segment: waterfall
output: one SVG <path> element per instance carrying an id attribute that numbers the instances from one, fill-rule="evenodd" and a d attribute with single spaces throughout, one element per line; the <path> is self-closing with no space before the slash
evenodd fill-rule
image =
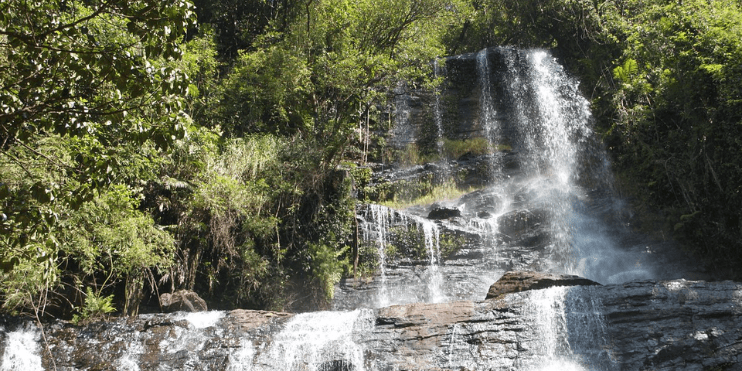
<path id="1" fill-rule="evenodd" d="M 472 79 L 445 75 L 447 91 L 434 91 L 430 130 L 438 135 L 438 152 L 444 136 L 443 125 L 459 125 L 458 139 L 480 135 L 487 139 L 489 153 L 479 159 L 470 157 L 453 160 L 443 176 L 457 177 L 456 167 L 466 166 L 467 173 L 486 163 L 484 188 L 455 200 L 447 200 L 441 204 L 461 210 L 463 219 L 426 220 L 427 207 L 416 207 L 398 211 L 424 238 L 428 261 L 421 267 L 389 267 L 382 251 L 390 242 L 379 240 L 379 290 L 388 300 L 377 300 L 373 305 L 403 304 L 412 299 L 435 303 L 459 299 L 476 300 L 504 271 L 527 269 L 581 275 L 605 284 L 630 279 L 653 277 L 651 265 L 636 249 L 620 249 L 616 236 L 621 227 L 605 222 L 611 220 L 615 201 L 611 196 L 606 155 L 592 135 L 593 120 L 588 101 L 579 92 L 579 85 L 549 53 L 543 50 L 526 51 L 508 48 L 484 49 L 473 55 L 448 59 L 445 74 L 474 70 L 477 89 L 471 92 Z M 600 304 L 570 294 L 570 290 L 560 288 L 538 291 L 527 296 L 527 317 L 531 319 L 538 338 L 526 341 L 535 355 L 519 366 L 526 369 L 590 369 L 597 363 L 601 369 L 611 369 L 605 351 Z M 466 245 L 449 257 L 441 257 L 441 233 L 470 236 Z M 452 327 L 446 355 L 448 363 L 479 369 L 477 365 L 451 354 L 457 346 L 457 329 Z M 375 217 L 365 220 L 376 224 L 365 228 L 379 231 L 372 238 L 387 236 L 392 223 Z M 454 107 L 443 106 L 443 94 L 473 95 L 477 97 L 463 99 Z M 443 110 L 450 116 L 458 112 L 459 123 L 444 122 Z M 408 117 L 399 117 L 396 127 L 409 126 Z M 398 113 L 410 107 L 399 99 Z M 442 71 L 434 61 L 434 78 Z M 465 113 L 466 107 L 474 107 L 476 114 Z M 411 172 L 400 172 L 408 183 Z M 390 270 L 394 270 L 395 280 L 388 280 Z"/>
<path id="2" fill-rule="evenodd" d="M 393 210 L 380 205 L 373 205 L 368 205 L 367 215 L 371 218 L 364 221 L 364 239 L 368 241 L 375 238 L 378 258 L 380 287 L 377 299 L 377 305 L 380 307 L 389 305 L 390 300 L 388 290 L 386 284 L 386 249 L 389 243 L 388 239 L 389 229 L 392 225 L 394 216 Z"/>
<path id="3" fill-rule="evenodd" d="M 441 287 L 443 278 L 439 270 L 441 258 L 440 251 L 440 230 L 435 223 L 424 219 L 419 219 L 418 222 L 423 229 L 425 245 L 429 258 L 430 263 L 428 269 L 427 288 L 428 286 L 428 302 L 437 303 L 445 301 L 445 297 L 441 291 Z"/>
<path id="4" fill-rule="evenodd" d="M 401 83 L 395 93 L 394 123 L 388 143 L 398 149 L 415 142 L 419 132 L 438 135 L 435 144 L 440 155 L 444 140 L 459 143 L 486 138 L 487 150 L 472 150 L 455 158 L 373 173 L 370 186 L 429 187 L 442 178 L 460 186 L 461 195 L 399 210 L 373 203 L 358 208 L 360 277 L 344 277 L 337 287 L 331 311 L 294 314 L 256 311 L 150 314 L 92 325 L 77 336 L 69 336 L 72 325 L 63 323 L 47 327 L 61 335 L 50 347 L 42 347 L 41 332 L 31 325 L 10 328 L 0 321 L 0 371 L 39 370 L 49 366 L 43 353 L 55 353 L 63 369 L 167 370 L 176 369 L 216 369 L 234 371 L 365 371 L 411 369 L 472 370 L 622 370 L 624 360 L 638 364 L 637 351 L 674 360 L 676 350 L 702 342 L 702 349 L 723 349 L 712 341 L 737 341 L 718 326 L 700 325 L 687 332 L 664 336 L 652 312 L 657 301 L 674 305 L 669 313 L 682 313 L 695 322 L 738 316 L 742 288 L 726 282 L 699 295 L 689 284 L 632 282 L 620 287 L 606 285 L 658 278 L 660 264 L 642 238 L 627 231 L 617 213 L 620 203 L 612 193 L 609 163 L 591 128 L 593 121 L 587 100 L 580 95 L 577 83 L 547 51 L 494 48 L 446 59 L 444 67 L 434 61 L 434 77 L 446 79 L 445 90 L 419 93 Z M 558 287 L 505 294 L 484 302 L 491 284 L 510 270 L 530 270 L 583 276 L 608 286 Z M 653 327 L 622 349 L 613 340 L 625 316 L 636 316 Z M 705 299 L 716 303 L 718 297 L 734 297 L 736 308 L 693 309 L 685 303 Z M 720 351 L 712 365 L 725 365 L 727 354 Z M 84 359 L 71 359 L 79 349 L 88 349 Z M 688 341 L 675 349 L 667 348 L 675 341 Z M 443 209 L 447 215 L 433 215 Z"/>
<path id="5" fill-rule="evenodd" d="M 487 48 L 477 53 L 476 59 L 477 71 L 480 88 L 480 118 L 484 131 L 485 137 L 488 141 L 491 148 L 495 148 L 499 145 L 501 140 L 499 130 L 499 124 L 496 118 L 496 112 L 495 105 L 493 100 L 492 85 L 490 78 L 491 73 L 489 64 Z M 497 164 L 492 164 L 494 168 Z"/>
<path id="6" fill-rule="evenodd" d="M 40 354 L 41 348 L 39 343 L 40 337 L 40 332 L 36 329 L 34 325 L 29 323 L 15 330 L 5 334 L 4 345 L 4 351 L 0 360 L 0 371 L 39 371 L 43 370 Z M 5 328 L 0 325 L 0 333 L 5 332 Z"/>
<path id="7" fill-rule="evenodd" d="M 474 72 L 475 76 L 458 84 L 455 76 L 443 75 L 448 80 L 446 91 L 434 91 L 431 116 L 416 112 L 415 117 L 430 117 L 430 132 L 438 133 L 438 143 L 442 140 L 443 112 L 471 104 L 476 114 L 459 114 L 459 137 L 486 137 L 490 152 L 477 159 L 450 160 L 448 165 L 431 167 L 441 169 L 428 175 L 422 167 L 398 171 L 400 178 L 410 184 L 421 170 L 428 180 L 446 177 L 452 180 L 479 170 L 484 188 L 455 200 L 447 200 L 441 204 L 461 210 L 464 220 L 443 220 L 434 223 L 426 218 L 429 208 L 421 207 L 393 211 L 380 205 L 369 205 L 361 218 L 364 241 L 376 241 L 378 268 L 374 289 L 356 292 L 352 304 L 342 293 L 333 306 L 338 309 L 352 309 L 359 306 L 376 307 L 420 301 L 441 302 L 458 299 L 473 300 L 486 293 L 489 285 L 508 269 L 527 269 L 580 275 L 606 284 L 653 276 L 651 264 L 645 263 L 645 256 L 620 248 L 616 238 L 620 226 L 604 222 L 614 217 L 614 202 L 605 179 L 607 156 L 593 138 L 591 114 L 588 101 L 580 95 L 578 82 L 567 74 L 559 63 L 544 50 L 484 49 L 465 60 L 459 57 L 446 60 L 452 67 L 443 69 L 434 61 L 434 78 L 440 73 L 455 74 L 463 70 Z M 387 260 L 387 250 L 399 251 L 407 241 L 389 241 L 394 234 L 406 228 L 423 234 L 427 257 L 427 264 L 402 265 Z M 471 236 L 467 246 L 451 258 L 441 256 L 440 237 L 441 233 Z M 396 127 L 416 126 L 426 130 L 423 124 L 410 124 L 409 102 L 413 93 L 409 92 L 398 96 Z M 472 95 L 454 107 L 442 107 L 441 94 Z M 475 68 L 455 66 L 465 61 Z M 456 168 L 463 164 L 467 167 L 464 173 Z M 472 79 L 478 88 L 471 91 Z"/>
<path id="8" fill-rule="evenodd" d="M 441 234 L 440 229 L 434 222 L 418 216 L 399 211 L 380 205 L 370 204 L 360 217 L 363 242 L 375 245 L 378 265 L 378 274 L 375 280 L 377 285 L 374 295 L 363 300 L 361 306 L 377 308 L 391 305 L 424 301 L 429 302 L 442 302 L 447 300 L 441 289 L 443 278 L 439 268 L 441 261 L 441 253 L 440 248 Z M 392 240 L 409 238 L 409 236 L 398 236 L 399 233 L 412 233 L 418 236 L 422 245 L 425 249 L 425 255 L 428 263 L 425 267 L 423 273 L 403 282 L 390 283 L 388 279 L 388 270 L 393 269 L 397 272 L 404 271 L 406 267 L 390 266 L 387 254 L 387 249 L 397 249 Z M 342 306 L 335 309 L 348 309 Z"/>
<path id="9" fill-rule="evenodd" d="M 608 351 L 607 330 L 603 316 L 603 309 L 599 299 L 592 298 L 591 287 L 554 287 L 548 289 L 532 291 L 524 295 L 526 302 L 524 317 L 531 320 L 529 334 L 534 334 L 538 337 L 525 340 L 525 352 L 535 355 L 535 357 L 524 357 L 524 361 L 518 364 L 519 369 L 548 370 L 613 370 L 619 368 Z"/>
<path id="10" fill-rule="evenodd" d="M 291 319 L 266 348 L 262 349 L 257 359 L 243 368 L 239 368 L 239 363 L 234 361 L 231 365 L 233 370 L 271 371 L 275 370 L 298 371 L 322 371 L 351 369 L 355 371 L 364 371 L 364 356 L 362 347 L 355 342 L 353 338 L 354 334 L 368 332 L 372 325 L 371 310 L 356 310 L 349 312 L 317 312 L 300 314 Z M 240 358 L 247 358 L 255 352 L 248 343 L 246 355 Z"/>

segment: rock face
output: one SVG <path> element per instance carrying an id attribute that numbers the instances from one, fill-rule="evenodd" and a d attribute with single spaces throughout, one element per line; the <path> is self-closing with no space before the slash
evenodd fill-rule
<path id="1" fill-rule="evenodd" d="M 194 292 L 189 290 L 179 290 L 172 294 L 168 293 L 162 294 L 160 297 L 160 304 L 165 312 L 174 312 L 179 311 L 194 312 L 207 311 L 207 305 L 205 301 Z"/>
<path id="2" fill-rule="evenodd" d="M 542 289 L 558 286 L 583 286 L 600 285 L 599 283 L 578 276 L 550 274 L 527 271 L 511 271 L 505 273 L 501 278 L 490 287 L 486 299 L 490 299 L 497 298 L 505 294 L 524 291 Z"/>
<path id="3" fill-rule="evenodd" d="M 45 327 L 48 351 L 36 327 L 3 320 L 0 335 L 0 369 L 29 369 L 20 366 L 39 364 L 45 369 L 65 371 L 89 369 L 106 370 L 269 370 L 298 369 L 321 370 L 517 370 L 575 368 L 609 370 L 742 370 L 742 283 L 674 280 L 658 282 L 645 281 L 617 285 L 558 287 L 505 294 L 496 299 L 479 302 L 422 303 L 343 312 L 325 312 L 294 315 L 273 312 L 247 311 L 159 314 L 117 319 L 78 327 L 61 322 Z"/>

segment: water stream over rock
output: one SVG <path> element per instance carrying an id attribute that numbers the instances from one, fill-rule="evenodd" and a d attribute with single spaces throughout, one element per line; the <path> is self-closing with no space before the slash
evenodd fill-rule
<path id="1" fill-rule="evenodd" d="M 594 135 L 588 102 L 579 94 L 578 85 L 546 51 L 492 48 L 473 54 L 451 57 L 435 71 L 446 79 L 438 94 L 398 89 L 392 145 L 429 144 L 442 157 L 444 140 L 484 139 L 488 150 L 403 169 L 389 167 L 372 175 L 376 184 L 408 184 L 420 181 L 458 186 L 470 190 L 458 197 L 398 210 L 375 204 L 362 205 L 357 216 L 364 246 L 376 256 L 376 270 L 363 277 L 348 277 L 338 285 L 332 311 L 297 314 L 238 310 L 229 312 L 151 314 L 76 327 L 62 321 L 45 327 L 46 347 L 37 328 L 27 323 L 7 320 L 0 324 L 0 370 L 310 370 L 314 371 L 405 370 L 603 370 L 640 369 L 742 369 L 742 283 L 685 281 L 696 273 L 668 243 L 653 241 L 632 232 L 626 225 L 627 210 L 613 192 L 609 161 Z M 530 288 L 518 286 L 518 275 L 509 275 L 511 290 L 485 300 L 491 285 L 509 271 L 553 272 L 552 276 L 527 275 Z M 545 286 L 557 274 L 574 274 L 596 282 L 567 277 Z"/>

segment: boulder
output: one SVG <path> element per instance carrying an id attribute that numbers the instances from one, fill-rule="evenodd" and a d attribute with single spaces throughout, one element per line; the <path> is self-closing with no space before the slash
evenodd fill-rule
<path id="1" fill-rule="evenodd" d="M 461 212 L 458 208 L 435 207 L 430 212 L 427 219 L 434 219 L 438 220 L 443 219 L 447 219 L 461 216 Z"/>
<path id="2" fill-rule="evenodd" d="M 190 290 L 180 290 L 171 294 L 169 293 L 162 294 L 160 297 L 160 304 L 164 312 L 174 312 L 179 311 L 194 312 L 207 311 L 207 303 L 194 292 Z"/>
<path id="3" fill-rule="evenodd" d="M 548 219 L 548 212 L 544 210 L 515 210 L 501 216 L 498 220 L 499 222 L 499 231 L 505 235 L 512 236 L 536 230 L 546 226 Z"/>
<path id="4" fill-rule="evenodd" d="M 533 290 L 544 289 L 556 286 L 591 286 L 600 284 L 594 281 L 574 275 L 562 275 L 524 271 L 511 271 L 505 273 L 500 279 L 491 286 L 485 300 L 498 298 L 505 294 Z"/>

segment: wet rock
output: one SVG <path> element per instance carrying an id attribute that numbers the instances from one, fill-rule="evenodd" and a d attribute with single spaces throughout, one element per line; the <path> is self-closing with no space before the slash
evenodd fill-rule
<path id="1" fill-rule="evenodd" d="M 459 157 L 457 160 L 459 162 L 468 162 L 476 159 L 478 157 L 475 155 L 470 151 L 469 151 L 460 156 Z"/>
<path id="2" fill-rule="evenodd" d="M 479 190 L 466 194 L 459 199 L 459 203 L 463 206 L 467 213 L 482 218 L 488 218 L 498 209 L 499 209 L 502 203 L 501 199 L 496 195 L 484 190 Z"/>
<path id="3" fill-rule="evenodd" d="M 546 211 L 540 210 L 516 210 L 501 216 L 498 220 L 500 233 L 513 237 L 515 235 L 531 231 L 545 226 L 545 224 L 548 220 Z"/>
<path id="4" fill-rule="evenodd" d="M 599 283 L 578 276 L 570 275 L 562 275 L 542 273 L 527 271 L 511 271 L 505 273 L 500 279 L 491 286 L 486 297 L 487 300 L 500 297 L 505 294 L 524 291 L 533 290 L 544 289 L 557 286 L 583 286 L 600 285 Z"/>
<path id="5" fill-rule="evenodd" d="M 356 368 L 351 361 L 345 360 L 333 360 L 331 361 L 324 362 L 318 365 L 317 370 L 320 371 L 355 371 Z"/>
<path id="6" fill-rule="evenodd" d="M 486 211 L 480 211 L 475 215 L 479 218 L 484 219 L 488 219 L 492 217 L 493 215 L 490 213 Z"/>
<path id="7" fill-rule="evenodd" d="M 265 326 L 277 320 L 291 317 L 293 314 L 288 313 L 267 311 L 238 309 L 229 312 L 228 316 L 231 320 L 230 323 L 246 331 L 251 330 Z"/>
<path id="8" fill-rule="evenodd" d="M 205 301 L 194 292 L 189 290 L 179 290 L 172 294 L 168 293 L 162 294 L 160 297 L 160 304 L 164 312 L 174 312 L 179 311 L 194 312 L 207 311 L 207 305 Z"/>
<path id="9" fill-rule="evenodd" d="M 435 220 L 443 219 L 447 219 L 461 216 L 461 211 L 456 208 L 438 207 L 434 207 L 428 215 L 428 219 L 437 219 Z"/>
<path id="10" fill-rule="evenodd" d="M 277 312 L 243 311 L 143 315 L 75 326 L 61 321 L 46 325 L 44 329 L 49 348 L 44 347 L 39 330 L 30 322 L 25 326 L 1 321 L 0 342 L 5 351 L 0 361 L 4 362 L 10 348 L 18 356 L 24 347 L 29 348 L 28 357 L 41 357 L 44 368 L 70 371 L 82 369 L 119 370 L 127 369 L 152 370 L 168 369 L 219 370 L 270 370 L 303 368 L 306 364 L 286 358 L 286 354 L 306 353 L 319 370 L 530 370 L 555 359 L 589 364 L 591 369 L 611 370 L 626 369 L 688 370 L 715 369 L 738 370 L 742 354 L 742 284 L 734 282 L 709 282 L 677 280 L 660 282 L 644 281 L 617 285 L 558 287 L 505 294 L 494 300 L 398 305 L 372 310 L 359 310 L 347 329 L 353 328 L 351 336 L 338 343 L 332 340 L 335 335 L 320 333 L 324 327 L 314 323 L 311 316 L 302 326 L 296 323 L 297 316 Z M 280 340 L 288 327 L 302 335 L 288 341 Z M 547 337 L 557 329 L 550 326 L 558 326 L 563 337 Z M 311 349 L 312 344 L 324 343 L 324 348 Z M 336 312 L 338 317 L 348 316 L 350 312 Z M 556 354 L 545 354 L 547 348 Z"/>

